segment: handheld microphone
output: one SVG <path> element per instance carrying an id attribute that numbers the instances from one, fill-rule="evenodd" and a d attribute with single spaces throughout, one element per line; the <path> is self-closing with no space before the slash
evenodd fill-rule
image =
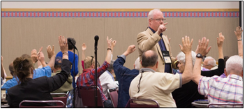
<path id="1" fill-rule="evenodd" d="M 68 39 L 68 42 L 72 44 L 75 50 L 76 49 L 77 50 L 76 46 L 72 43 L 70 39 L 68 37 L 67 41 Z"/>
<path id="2" fill-rule="evenodd" d="M 99 36 L 97 34 L 94 38 L 95 42 L 95 46 L 99 45 L 98 44 Z"/>

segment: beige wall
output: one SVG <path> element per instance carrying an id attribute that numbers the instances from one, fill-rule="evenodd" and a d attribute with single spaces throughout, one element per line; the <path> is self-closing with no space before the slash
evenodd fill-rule
<path id="1" fill-rule="evenodd" d="M 68 37 L 74 37 L 77 43 L 76 45 L 81 54 L 81 47 L 82 43 L 86 43 L 87 46 L 86 55 L 94 55 L 94 36 L 99 34 L 98 53 L 98 61 L 102 64 L 105 58 L 107 45 L 106 44 L 106 36 L 112 37 L 113 39 L 117 40 L 117 44 L 114 51 L 113 55 L 113 59 L 117 59 L 116 55 L 121 55 L 126 49 L 129 45 L 134 44 L 137 46 L 136 37 L 138 33 L 145 30 L 147 26 L 147 18 L 46 18 L 14 18 L 2 17 L 2 55 L 4 59 L 3 63 L 9 77 L 8 65 L 12 61 L 18 56 L 20 56 L 25 53 L 30 54 L 31 50 L 35 48 L 37 50 L 42 46 L 44 47 L 43 51 L 46 58 L 45 61 L 49 61 L 47 57 L 46 47 L 49 45 L 54 45 L 56 53 L 60 51 L 58 44 L 58 36 L 61 35 Z M 173 54 L 175 57 L 180 51 L 179 45 L 181 42 L 181 37 L 187 35 L 194 39 L 192 49 L 195 50 L 199 39 L 202 37 L 206 37 L 210 39 L 210 45 L 213 47 L 208 55 L 209 55 L 217 59 L 218 57 L 216 38 L 221 31 L 225 37 L 224 48 L 224 55 L 234 55 L 238 53 L 237 48 L 237 43 L 236 38 L 234 34 L 235 27 L 239 25 L 239 21 L 238 17 L 232 18 L 225 17 L 195 18 L 173 18 L 169 17 L 171 18 L 167 18 L 168 25 L 167 26 L 167 31 L 163 33 L 172 39 L 170 42 Z M 137 49 L 135 52 L 128 56 L 126 62 L 125 66 L 132 69 L 134 62 L 138 55 Z M 79 58 L 79 71 L 81 72 L 82 69 L 81 64 L 81 56 Z"/>

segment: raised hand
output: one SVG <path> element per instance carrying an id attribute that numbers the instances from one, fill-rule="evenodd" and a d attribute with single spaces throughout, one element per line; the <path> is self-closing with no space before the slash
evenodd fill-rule
<path id="1" fill-rule="evenodd" d="M 181 44 L 179 44 L 180 48 L 183 53 L 187 54 L 187 53 L 191 53 L 191 47 L 192 47 L 193 39 L 191 39 L 191 42 L 189 36 L 182 37 L 182 45 Z M 183 45 L 183 46 L 182 46 Z"/>
<path id="2" fill-rule="evenodd" d="M 107 42 L 108 46 L 106 47 L 111 48 L 111 47 L 112 43 L 111 45 L 112 39 L 112 38 L 109 39 L 108 35 L 107 38 Z"/>
<path id="3" fill-rule="evenodd" d="M 34 64 L 35 63 L 39 60 L 38 59 L 37 50 L 35 49 L 34 48 L 31 52 L 31 58 Z"/>
<path id="4" fill-rule="evenodd" d="M 239 25 L 237 28 L 236 26 L 236 31 L 234 31 L 235 34 L 237 38 L 237 40 L 241 40 L 241 35 L 243 31 Z"/>
<path id="5" fill-rule="evenodd" d="M 206 37 L 203 37 L 201 41 L 199 39 L 199 42 L 196 52 L 201 54 L 202 56 L 206 56 L 210 50 L 211 49 L 211 45 L 210 47 L 208 47 L 209 39 L 206 39 Z"/>
<path id="6" fill-rule="evenodd" d="M 41 63 L 44 62 L 45 62 L 45 58 L 43 52 L 41 52 L 43 51 L 39 52 L 38 59 Z"/>
<path id="7" fill-rule="evenodd" d="M 113 51 L 116 44 L 116 40 L 113 40 L 111 43 L 111 50 Z"/>
<path id="8" fill-rule="evenodd" d="M 166 30 L 166 26 L 164 26 L 168 24 L 169 23 L 165 23 L 161 25 L 158 27 L 157 33 L 159 34 L 159 35 Z"/>
<path id="9" fill-rule="evenodd" d="M 116 44 L 116 40 L 113 40 L 111 45 L 114 47 Z"/>
<path id="10" fill-rule="evenodd" d="M 86 49 L 86 44 L 84 42 L 82 45 L 82 50 L 85 51 Z"/>
<path id="11" fill-rule="evenodd" d="M 59 43 L 60 49 L 62 53 L 67 53 L 68 51 L 68 46 L 67 39 L 63 36 L 59 36 Z"/>
<path id="12" fill-rule="evenodd" d="M 225 39 L 221 32 L 219 33 L 219 37 L 217 37 L 217 43 L 218 47 L 222 47 L 223 43 Z"/>
<path id="13" fill-rule="evenodd" d="M 129 46 L 128 46 L 127 50 L 122 54 L 126 56 L 132 53 L 136 50 L 135 45 L 131 45 Z"/>
<path id="14" fill-rule="evenodd" d="M 52 56 L 55 55 L 54 46 L 54 44 L 52 48 L 51 47 L 49 44 L 47 47 L 47 51 L 48 57 L 50 60 Z"/>

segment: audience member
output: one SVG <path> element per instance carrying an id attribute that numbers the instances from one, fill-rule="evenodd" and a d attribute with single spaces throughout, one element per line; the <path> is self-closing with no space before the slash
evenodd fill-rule
<path id="1" fill-rule="evenodd" d="M 72 84 L 72 77 L 70 73 L 67 80 L 59 89 L 58 89 L 52 92 L 53 93 L 67 93 L 67 91 L 69 91 L 73 89 Z M 62 66 L 62 57 L 56 57 L 55 59 L 55 63 L 53 71 L 54 72 L 50 75 L 53 76 L 54 76 L 61 72 L 62 68 L 61 70 Z M 58 96 L 62 96 L 64 95 L 60 95 Z"/>
<path id="2" fill-rule="evenodd" d="M 101 75 L 99 78 L 99 80 L 100 80 L 104 95 L 108 98 L 109 98 L 108 91 L 108 89 L 115 89 L 119 86 L 115 83 L 115 80 L 113 76 L 114 73 L 113 66 L 114 61 L 112 60 L 109 67 L 108 67 L 106 71 L 102 74 Z M 111 56 L 113 53 L 113 49 L 116 43 L 115 39 L 111 44 L 112 44 L 111 51 Z"/>
<path id="3" fill-rule="evenodd" d="M 227 78 L 222 78 L 218 76 L 209 77 L 201 76 L 201 69 L 200 71 L 201 66 L 202 58 L 198 57 L 196 59 L 193 71 L 193 79 L 192 79 L 197 85 L 198 83 L 198 92 L 202 95 L 207 96 L 210 104 L 219 103 L 243 103 L 243 78 L 242 80 L 243 74 L 243 59 L 240 57 L 236 55 L 237 56 L 232 56 L 227 60 L 226 64 L 225 73 L 227 76 Z M 202 55 L 207 55 L 206 48 L 209 42 L 205 39 L 200 42 L 199 43 L 198 52 Z M 213 107 L 220 107 L 218 106 L 225 107 L 230 107 L 230 105 L 222 105 L 224 106 L 218 105 L 213 105 Z M 233 107 L 232 104 L 231 107 Z"/>
<path id="4" fill-rule="evenodd" d="M 183 51 L 186 55 L 186 62 L 185 69 L 183 74 L 175 74 L 175 75 L 167 73 L 163 73 L 155 72 L 158 68 L 158 64 L 162 64 L 158 62 L 158 54 L 152 50 L 149 50 L 143 53 L 142 56 L 141 64 L 143 68 L 140 69 L 140 74 L 135 77 L 132 81 L 130 85 L 129 92 L 130 98 L 139 99 L 151 99 L 155 100 L 159 103 L 160 107 L 176 107 L 176 105 L 171 93 L 171 92 L 180 87 L 184 84 L 189 82 L 192 78 L 192 65 L 191 52 L 191 48 L 193 40 L 190 41 L 189 37 L 185 36 L 186 37 L 182 39 L 183 48 L 180 44 L 181 51 Z"/>
<path id="5" fill-rule="evenodd" d="M 97 78 L 97 84 L 100 90 L 101 95 L 104 106 L 105 107 L 113 107 L 113 106 L 110 100 L 108 100 L 108 99 L 103 93 L 103 92 L 99 78 L 102 73 L 106 71 L 106 70 L 109 66 L 111 61 L 111 47 L 114 45 L 110 43 L 112 43 L 112 39 L 108 39 L 108 36 L 107 38 L 107 52 L 106 56 L 105 61 L 101 67 L 97 68 L 97 77 L 95 77 L 95 64 L 94 64 L 95 62 L 93 61 L 93 57 L 88 57 L 84 60 L 85 64 L 85 69 L 87 69 L 87 72 L 82 73 L 77 79 L 77 87 L 82 86 L 94 86 L 95 84 L 95 80 L 96 82 L 95 78 Z"/>
<path id="6" fill-rule="evenodd" d="M 189 108 L 193 107 L 191 103 L 196 100 L 202 99 L 206 98 L 204 96 L 199 94 L 197 88 L 198 86 L 192 81 L 191 81 L 183 85 L 182 86 L 182 87 L 175 90 L 172 94 L 178 108 Z M 201 71 L 201 75 L 209 77 L 216 75 L 221 75 L 224 70 L 223 50 L 222 44 L 224 40 L 224 37 L 220 32 L 219 37 L 218 39 L 217 37 L 217 42 L 219 54 L 219 64 L 218 69 L 214 70 L 206 71 Z M 184 53 L 179 53 L 177 57 L 177 58 L 179 61 L 179 69 L 181 73 L 182 73 L 184 69 L 183 69 L 186 63 L 184 57 L 185 57 Z M 195 63 L 195 58 L 200 56 L 200 54 L 198 54 L 196 55 L 193 51 L 192 54 L 192 62 L 193 64 L 192 69 Z M 210 47 L 204 52 L 210 52 L 208 51 L 212 48 Z M 207 38 L 202 38 L 202 40 L 206 39 Z M 207 55 L 205 54 L 206 55 L 201 55 L 203 56 Z"/>
<path id="7" fill-rule="evenodd" d="M 17 57 L 14 61 L 13 63 L 15 72 L 14 75 L 15 75 L 19 78 L 20 84 L 10 88 L 8 92 L 8 95 L 7 100 L 10 107 L 14 108 L 19 107 L 19 103 L 23 100 L 51 100 L 53 99 L 49 92 L 51 92 L 58 89 L 59 88 L 66 82 L 70 72 L 70 70 L 71 62 L 69 62 L 68 57 L 68 49 L 67 40 L 63 37 L 59 36 L 59 42 L 60 48 L 63 54 L 62 71 L 56 75 L 52 77 L 48 77 L 44 76 L 39 78 L 33 79 L 33 73 L 34 67 L 30 56 L 25 56 Z M 57 104 L 49 103 L 43 104 L 31 103 L 27 103 L 23 105 L 55 105 Z M 51 56 L 54 57 L 54 54 Z"/>
<path id="8" fill-rule="evenodd" d="M 243 31 L 239 25 L 237 28 L 236 26 L 236 31 L 233 32 L 235 33 L 238 43 L 238 55 L 243 58 L 243 51 L 242 36 L 241 35 Z M 229 56 L 225 56 L 224 58 L 225 64 L 226 67 L 226 61 L 228 60 Z M 226 76 L 224 72 L 220 77 L 225 78 L 226 78 Z"/>
<path id="9" fill-rule="evenodd" d="M 33 74 L 33 79 L 34 79 L 44 76 L 51 77 L 51 72 L 52 74 L 51 68 L 53 68 L 54 64 L 55 57 L 54 50 L 53 48 L 52 52 L 51 50 L 48 55 L 52 56 L 51 57 L 49 62 L 47 66 L 42 68 L 34 69 Z M 12 87 L 17 85 L 19 81 L 18 77 L 16 77 L 14 71 L 16 70 L 13 70 L 13 64 L 12 62 L 9 66 L 9 69 L 13 78 L 7 81 L 2 87 L 2 88 L 6 89 L 6 93 L 8 93 L 8 89 Z M 39 54 L 43 54 L 42 51 L 42 49 L 40 49 L 38 55 L 36 55 L 38 54 L 34 52 L 37 50 L 33 49 L 31 53 L 32 56 L 27 55 L 29 54 L 24 54 L 20 57 L 23 57 L 27 59 L 27 58 L 31 58 L 32 62 L 33 63 L 37 62 L 38 58 L 40 62 L 45 62 L 43 56 L 45 55 L 41 55 Z"/>
<path id="10" fill-rule="evenodd" d="M 172 73 L 172 68 L 175 68 L 176 66 L 177 65 L 171 65 L 171 63 L 174 64 L 176 58 L 172 56 L 172 55 L 168 38 L 161 33 L 166 30 L 166 26 L 164 26 L 168 23 L 164 23 L 164 19 L 165 20 L 162 12 L 158 9 L 154 9 L 150 11 L 148 15 L 148 25 L 147 30 L 142 32 L 137 35 L 137 41 L 138 45 L 139 57 L 141 57 L 144 51 L 151 50 L 152 50 L 157 53 L 158 57 L 159 57 L 158 60 L 159 63 L 156 71 L 161 72 L 165 72 Z"/>
<path id="11" fill-rule="evenodd" d="M 110 65 L 107 69 L 99 78 L 99 80 L 100 80 L 104 95 L 108 98 L 109 98 L 108 89 L 114 89 L 118 88 L 118 85 L 116 83 L 112 74 L 114 73 L 113 66 L 114 61 L 111 61 Z"/>
<path id="12" fill-rule="evenodd" d="M 79 55 L 75 54 L 75 73 L 74 71 L 74 65 L 73 67 L 74 61 L 74 51 L 73 50 L 75 49 L 73 45 L 76 45 L 76 42 L 74 38 L 68 38 L 66 39 L 71 41 L 68 41 L 68 52 L 69 60 L 72 64 L 71 71 L 70 70 L 72 77 L 73 75 L 73 71 L 75 74 L 75 77 L 78 73 L 78 56 Z M 57 53 L 56 58 L 57 56 L 62 57 L 62 55 L 63 55 L 61 51 Z M 73 83 L 74 87 L 75 85 L 74 84 L 76 83 Z"/>
<path id="13" fill-rule="evenodd" d="M 201 67 L 202 69 L 202 71 L 209 71 L 214 67 L 216 66 L 216 61 L 213 57 L 209 56 L 205 58 L 203 62 L 203 66 Z"/>
<path id="14" fill-rule="evenodd" d="M 135 62 L 134 67 L 134 68 L 136 68 L 131 70 L 126 67 L 123 66 L 126 60 L 126 56 L 127 56 L 135 51 L 135 45 L 129 45 L 127 49 L 122 55 L 118 56 L 117 60 L 114 62 L 113 66 L 116 77 L 119 83 L 118 100 L 118 108 L 124 108 L 129 100 L 130 99 L 129 92 L 129 87 L 132 80 L 139 74 L 140 64 L 140 58 L 138 57 Z"/>

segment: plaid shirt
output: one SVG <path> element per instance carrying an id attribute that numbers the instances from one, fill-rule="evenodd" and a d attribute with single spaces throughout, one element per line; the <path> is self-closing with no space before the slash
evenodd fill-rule
<path id="1" fill-rule="evenodd" d="M 198 90 L 200 94 L 207 96 L 210 104 L 225 103 L 243 103 L 243 81 L 242 77 L 239 76 L 234 74 L 230 74 L 227 78 L 222 78 L 218 76 L 208 77 L 202 77 L 199 82 L 198 86 Z M 213 107 L 219 107 L 217 106 L 219 105 L 215 106 Z M 231 105 L 226 105 L 229 106 L 233 106 Z"/>
<path id="2" fill-rule="evenodd" d="M 77 87 L 82 86 L 90 86 L 95 85 L 95 69 L 91 69 L 93 70 L 90 70 L 81 74 L 78 78 L 77 81 Z M 103 101 L 107 100 L 106 96 L 103 94 L 103 92 L 101 84 L 99 78 L 100 75 L 107 70 L 107 68 L 110 64 L 105 61 L 101 67 L 97 69 L 97 84 L 100 90 L 101 96 Z"/>

